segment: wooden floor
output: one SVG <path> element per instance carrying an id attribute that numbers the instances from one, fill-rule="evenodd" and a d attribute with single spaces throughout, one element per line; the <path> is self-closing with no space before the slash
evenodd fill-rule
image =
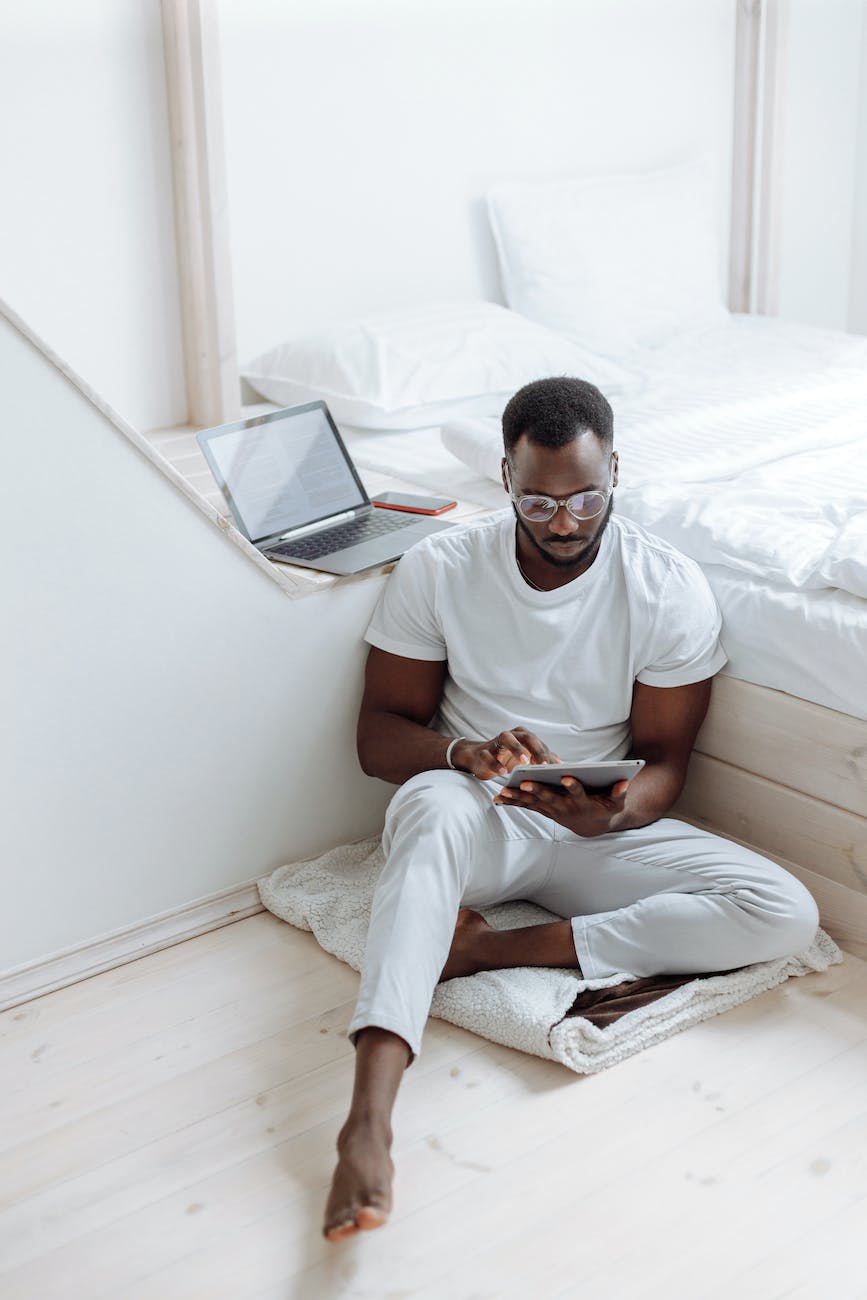
<path id="1" fill-rule="evenodd" d="M 826 972 L 794 979 L 740 1007 L 680 1033 L 598 1076 L 579 1077 L 558 1065 L 495 1046 L 440 1021 L 431 1020 L 422 1054 L 406 1075 L 395 1116 L 396 1206 L 388 1227 L 334 1247 L 321 1239 L 320 1217 L 351 1084 L 352 1049 L 345 1036 L 357 984 L 354 972 L 320 950 L 313 938 L 263 913 L 20 1006 L 0 1015 L 3 1090 L 0 1177 L 0 1295 L 3 1300 L 309 1300 L 365 1298 L 654 1300 L 852 1300 L 867 1297 L 867 963 L 852 956 Z"/>

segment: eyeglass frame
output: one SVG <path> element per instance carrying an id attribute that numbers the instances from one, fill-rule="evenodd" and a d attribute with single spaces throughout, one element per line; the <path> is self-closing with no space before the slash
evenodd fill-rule
<path id="1" fill-rule="evenodd" d="M 544 493 L 526 493 L 519 497 L 515 494 L 512 483 L 512 473 L 508 458 L 504 456 L 503 461 L 504 472 L 508 479 L 507 492 L 523 519 L 531 523 L 549 523 L 556 515 L 560 507 L 565 507 L 571 519 L 578 523 L 599 517 L 606 508 L 614 489 L 614 473 L 615 465 L 611 468 L 608 487 L 603 491 L 592 489 L 588 491 L 572 493 L 569 497 L 559 499 Z M 546 501 L 554 503 L 554 510 L 543 520 L 531 520 L 521 508 L 520 502 L 530 497 L 544 498 Z M 577 516 L 567 504 L 576 496 L 588 496 L 599 495 L 603 497 L 601 508 L 592 515 Z M 616 453 L 612 451 L 609 457 L 609 462 L 614 460 Z"/>

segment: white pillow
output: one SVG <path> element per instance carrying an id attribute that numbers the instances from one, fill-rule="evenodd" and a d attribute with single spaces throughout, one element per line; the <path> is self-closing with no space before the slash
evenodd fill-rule
<path id="1" fill-rule="evenodd" d="M 632 375 L 617 364 L 592 354 L 538 324 L 491 302 L 444 303 L 371 316 L 335 325 L 316 334 L 286 343 L 250 361 L 241 376 L 263 397 L 285 407 L 323 398 L 337 421 L 363 428 L 406 429 L 435 425 L 454 415 L 499 415 L 511 395 L 530 380 L 564 373 L 590 380 L 606 392 L 629 385 Z"/>
<path id="2" fill-rule="evenodd" d="M 629 359 L 644 347 L 655 347 L 681 332 L 727 320 L 721 273 L 719 218 L 712 158 L 706 154 L 688 163 L 646 173 L 502 184 L 488 192 L 488 210 L 499 255 L 505 298 L 510 307 L 585 346 L 609 356 Z"/>

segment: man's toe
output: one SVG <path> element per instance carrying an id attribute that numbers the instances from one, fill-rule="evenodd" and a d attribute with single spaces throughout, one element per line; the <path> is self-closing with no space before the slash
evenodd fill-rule
<path id="1" fill-rule="evenodd" d="M 388 1216 L 385 1208 L 368 1204 L 360 1209 L 356 1218 L 357 1227 L 362 1230 L 371 1230 L 380 1227 L 386 1222 Z"/>
<path id="2" fill-rule="evenodd" d="M 358 1231 L 358 1225 L 355 1219 L 342 1220 L 338 1223 L 327 1225 L 324 1229 L 324 1234 L 329 1241 L 339 1241 L 349 1236 Z"/>

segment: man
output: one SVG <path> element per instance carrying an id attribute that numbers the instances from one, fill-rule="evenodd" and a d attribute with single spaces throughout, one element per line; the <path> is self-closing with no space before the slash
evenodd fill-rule
<path id="1" fill-rule="evenodd" d="M 618 472 L 611 406 L 593 384 L 566 378 L 541 380 L 520 389 L 504 410 L 503 482 L 513 508 L 481 522 L 439 533 L 411 549 L 390 578 L 365 638 L 371 643 L 358 728 L 358 752 L 364 771 L 400 785 L 387 811 L 383 841 L 387 859 L 375 893 L 359 997 L 349 1031 L 356 1047 L 355 1083 L 349 1117 L 338 1138 L 339 1159 L 326 1209 L 324 1233 L 332 1241 L 384 1223 L 391 1207 L 391 1113 L 402 1073 L 417 1053 L 437 981 L 505 967 L 542 966 L 578 969 L 587 978 L 726 970 L 799 952 L 814 939 L 819 917 L 813 897 L 791 873 L 740 846 L 665 816 L 683 787 L 691 748 L 708 706 L 712 677 L 726 661 L 718 639 L 721 615 L 699 566 L 638 526 L 611 515 Z M 619 782 L 606 794 L 588 794 L 577 780 L 502 788 L 517 763 L 644 757 L 646 765 L 631 783 Z M 499 933 L 474 908 L 517 898 L 532 900 L 565 920 Z"/>

